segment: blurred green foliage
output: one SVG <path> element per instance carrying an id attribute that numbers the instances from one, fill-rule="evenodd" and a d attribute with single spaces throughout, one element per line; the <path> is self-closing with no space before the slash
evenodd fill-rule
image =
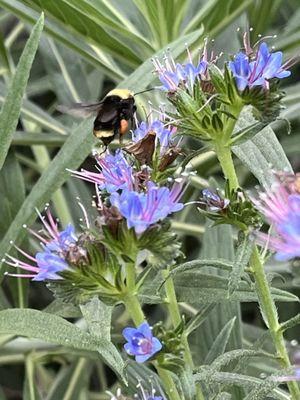
<path id="1" fill-rule="evenodd" d="M 286 58 L 298 55 L 300 50 L 300 0 L 31 0 L 0 0 L 0 103 L 9 92 L 20 56 L 33 26 L 43 10 L 45 17 L 44 30 L 32 68 L 16 131 L 12 123 L 7 129 L 11 131 L 12 137 L 4 135 L 11 145 L 0 175 L 0 202 L 2 211 L 0 229 L 0 252 L 2 258 L 11 246 L 10 240 L 21 242 L 28 239 L 21 225 L 33 223 L 36 217 L 35 207 L 41 208 L 51 200 L 57 216 L 63 224 L 73 220 L 77 224 L 82 215 L 75 201 L 78 196 L 89 211 L 94 212 L 90 203 L 91 192 L 89 186 L 71 178 L 66 168 L 75 169 L 92 163 L 88 156 L 94 144 L 91 132 L 91 119 L 82 122 L 58 113 L 55 106 L 76 101 L 94 101 L 103 97 L 108 90 L 117 85 L 139 91 L 153 82 L 151 58 L 160 55 L 170 47 L 173 54 L 180 59 L 186 58 L 185 43 L 196 53 L 206 37 L 214 40 L 213 47 L 215 53 L 223 52 L 225 58 L 234 53 L 241 47 L 243 31 L 250 29 L 253 44 L 263 36 L 271 35 L 270 43 L 285 52 Z M 15 337 L 20 331 L 12 329 L 0 335 L 0 399 L 93 400 L 108 399 L 104 392 L 115 382 L 115 376 L 90 349 L 67 348 L 64 342 L 58 340 L 51 345 L 37 336 L 35 341 Z M 198 362 L 204 363 L 227 351 L 242 347 L 255 349 L 257 339 L 266 352 L 273 350 L 267 335 L 261 339 L 263 325 L 256 303 L 244 303 L 228 302 L 214 307 L 212 313 L 205 313 L 205 323 L 198 318 L 190 339 Z M 197 212 L 189 209 L 182 212 L 172 224 L 179 234 L 189 261 L 201 254 L 204 259 L 224 258 L 232 262 L 234 258 L 231 228 L 217 227 L 204 234 L 204 221 Z M 80 309 L 59 303 L 43 285 L 28 283 L 19 279 L 13 280 L 4 279 L 0 292 L 0 310 L 27 306 L 53 314 L 53 319 L 61 317 L 75 319 L 77 326 L 83 327 Z M 282 116 L 285 120 L 278 121 L 272 125 L 295 171 L 299 170 L 300 117 L 299 64 L 292 67 L 292 76 L 283 82 L 286 94 Z M 205 181 L 194 178 L 188 194 L 191 199 L 197 199 L 203 183 L 212 176 L 221 177 L 219 167 L 213 153 L 203 150 L 197 162 L 197 172 Z M 282 275 L 283 279 L 274 278 L 275 290 L 283 289 L 299 295 L 299 271 L 296 266 L 267 264 L 268 272 Z M 253 361 L 247 360 L 247 374 L 257 376 L 254 381 L 243 382 L 245 388 L 259 384 L 260 374 L 274 372 L 274 359 L 262 357 Z M 225 294 L 222 273 L 214 278 L 207 273 L 198 277 L 202 287 L 196 285 L 197 291 L 202 290 L 202 301 L 216 280 Z M 128 369 L 129 384 L 134 387 L 138 377 L 149 384 L 149 369 L 130 365 Z M 247 189 L 258 183 L 242 162 L 236 159 L 240 181 Z M 162 100 L 161 93 L 152 92 L 137 99 L 139 114 L 143 116 L 149 99 L 156 105 Z M 183 311 L 195 319 L 213 298 L 202 302 L 200 300 L 190 305 L 182 303 Z M 298 303 L 290 302 L 278 305 L 282 321 L 297 313 Z M 113 316 L 114 334 L 117 341 L 120 326 L 125 317 L 120 309 L 116 309 Z M 149 310 L 154 320 L 165 318 L 164 310 L 158 306 Z M 290 340 L 299 338 L 300 328 L 295 326 L 286 333 Z M 199 148 L 199 142 L 189 139 L 183 144 L 190 150 Z M 275 389 L 274 398 L 289 399 L 285 392 Z M 234 399 L 243 398 L 243 392 L 236 387 L 232 394 Z M 4 161 L 8 146 L 1 152 L 3 145 L 1 141 L 0 154 Z M 244 154 L 252 172 L 256 165 Z M 218 242 L 218 254 L 211 254 L 212 246 Z M 296 341 L 289 344 L 291 352 L 296 349 Z M 288 135 L 287 121 L 291 126 L 292 134 Z M 238 290 L 235 300 L 242 300 Z M 0 281 L 5 270 L 2 266 Z M 189 283 L 186 271 L 185 284 Z M 219 302 L 223 298 L 219 291 Z M 219 335 L 225 331 L 223 339 Z"/>

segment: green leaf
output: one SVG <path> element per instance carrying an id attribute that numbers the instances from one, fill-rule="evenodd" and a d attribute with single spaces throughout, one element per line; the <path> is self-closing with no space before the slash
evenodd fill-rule
<path id="1" fill-rule="evenodd" d="M 258 180 L 263 187 L 267 189 L 274 183 L 275 178 L 273 170 L 280 171 L 293 172 L 290 164 L 275 134 L 270 126 L 265 128 L 252 139 L 240 145 L 233 147 L 233 151 L 238 158 L 242 161 Z"/>
<path id="2" fill-rule="evenodd" d="M 31 356 L 29 355 L 28 355 L 25 360 L 25 378 L 23 390 L 23 399 L 26 400 L 42 400 L 42 398 L 38 390 L 38 388 L 36 384 L 35 386 L 34 379 L 34 362 Z"/>
<path id="3" fill-rule="evenodd" d="M 216 338 L 205 359 L 204 363 L 207 364 L 211 364 L 218 356 L 223 354 L 224 353 L 230 336 L 235 323 L 236 317 L 234 317 L 223 327 L 219 334 Z"/>
<path id="4" fill-rule="evenodd" d="M 38 46 L 44 23 L 44 16 L 42 14 L 34 27 L 21 56 L 15 73 L 13 77 L 5 100 L 0 113 L 0 168 L 2 168 L 5 159 L 12 139 L 13 134 L 17 125 L 20 113 L 23 98 L 29 76 L 30 71 Z"/>
<path id="5" fill-rule="evenodd" d="M 229 300 L 228 297 L 228 289 L 229 281 L 227 277 L 193 271 L 194 272 L 185 272 L 174 278 L 174 282 L 178 301 L 192 303 L 225 303 L 228 299 L 228 305 L 232 301 L 248 302 L 259 301 L 253 287 L 250 287 L 248 283 L 241 281 L 237 289 Z M 272 287 L 271 292 L 275 301 L 299 302 L 299 298 L 294 294 Z M 146 289 L 151 291 L 150 286 Z M 156 290 L 153 286 L 152 291 Z"/>
<path id="6" fill-rule="evenodd" d="M 249 389 L 255 394 L 266 384 L 266 380 L 259 379 L 251 376 L 228 372 L 215 372 L 208 366 L 204 366 L 202 372 L 194 374 L 194 378 L 197 383 L 197 381 L 201 382 L 203 381 L 212 385 L 219 384 L 230 386 L 237 386 L 245 389 Z M 290 396 L 285 392 L 275 388 L 278 384 L 273 381 L 273 387 L 269 390 L 271 383 L 268 383 L 266 389 L 267 393 L 272 392 L 272 396 L 276 399 L 281 400 L 290 400 Z M 247 397 L 247 400 L 254 400 L 254 397 L 248 397 L 249 395 L 243 399 L 245 400 Z M 259 400 L 264 400 L 267 398 L 262 396 Z M 258 400 L 256 397 L 255 400 Z"/>
<path id="7" fill-rule="evenodd" d="M 57 133 L 62 135 L 66 135 L 69 131 L 66 127 L 57 120 L 52 117 L 51 115 L 29 100 L 24 99 L 21 109 L 21 114 L 29 120 L 46 129 Z M 4 85 L 0 82 L 0 102 L 4 102 L 5 100 L 6 89 Z"/>
<path id="8" fill-rule="evenodd" d="M 77 1 L 72 3 L 65 0 L 60 0 L 59 5 L 55 2 L 50 1 L 30 0 L 40 11 L 44 11 L 48 20 L 57 20 L 63 23 L 64 28 L 68 32 L 73 33 L 75 40 L 78 38 L 83 39 L 88 43 L 96 48 L 102 49 L 107 53 L 113 56 L 126 65 L 133 67 L 138 66 L 141 61 L 140 56 L 140 52 L 134 52 L 130 45 L 130 41 L 120 40 L 120 36 L 112 33 L 108 33 L 103 27 L 103 24 L 98 24 L 77 6 Z"/>
<path id="9" fill-rule="evenodd" d="M 181 388 L 183 394 L 183 398 L 186 400 L 194 400 L 195 398 L 196 390 L 195 385 L 196 387 L 193 377 L 192 369 L 187 366 L 184 367 L 186 368 L 180 368 L 179 371 L 178 376 Z"/>
<path id="10" fill-rule="evenodd" d="M 98 352 L 102 359 L 124 380 L 123 374 L 124 364 L 122 359 L 115 347 L 108 341 L 94 336 L 85 332 L 69 322 L 58 316 L 31 309 L 14 309 L 10 310 L 5 310 L 0 312 L 0 334 L 11 334 L 44 340 L 47 342 L 77 349 Z"/>
<path id="11" fill-rule="evenodd" d="M 2 239 L 18 212 L 25 198 L 25 186 L 21 168 L 15 156 L 11 151 L 8 155 L 0 172 L 0 208 L 2 211 L 2 219 L 0 227 L 0 238 Z M 27 293 L 28 281 L 21 278 L 17 278 L 15 279 L 9 280 L 8 284 L 14 301 L 14 304 L 19 307 L 24 307 L 27 303 Z M 21 272 L 18 268 L 12 272 Z"/>
<path id="12" fill-rule="evenodd" d="M 170 275 L 174 276 L 187 271 L 198 270 L 201 268 L 209 267 L 218 268 L 222 269 L 226 271 L 231 271 L 232 269 L 233 263 L 224 259 L 197 259 L 199 260 L 195 260 L 184 263 L 177 266 L 171 270 Z"/>
<path id="13" fill-rule="evenodd" d="M 194 317 L 190 320 L 188 322 L 185 327 L 185 334 L 188 336 L 190 334 L 196 329 L 204 322 L 206 318 L 216 305 L 217 304 L 214 303 L 206 305 L 201 309 L 200 309 Z"/>
<path id="14" fill-rule="evenodd" d="M 300 312 L 299 314 L 280 324 L 280 330 L 283 332 L 296 326 L 300 324 Z"/>
<path id="15" fill-rule="evenodd" d="M 110 60 L 109 57 L 105 56 L 101 50 L 94 51 L 93 47 L 82 38 L 77 36 L 75 41 L 74 39 L 74 35 L 67 30 L 63 25 L 53 20 L 53 21 L 46 19 L 45 22 L 45 32 L 58 41 L 69 47 L 81 56 L 85 58 L 88 62 L 109 75 L 114 80 L 122 79 L 124 75 L 117 65 Z M 0 0 L 0 4 L 3 8 L 16 15 L 22 20 L 28 23 L 33 24 L 38 16 L 38 13 L 33 9 L 22 2 L 17 0 L 12 1 L 10 0 Z"/>
<path id="16" fill-rule="evenodd" d="M 231 144 L 232 146 L 236 146 L 241 144 L 252 138 L 263 129 L 266 125 L 265 123 L 260 122 L 256 122 L 251 125 L 235 133 L 231 140 Z"/>
<path id="17" fill-rule="evenodd" d="M 232 397 L 229 393 L 223 392 L 219 394 L 213 399 L 216 400 L 228 400 L 232 399 Z"/>
<path id="18" fill-rule="evenodd" d="M 19 146 L 43 145 L 50 147 L 61 147 L 66 141 L 67 137 L 60 134 L 48 133 L 39 133 L 25 132 L 15 132 L 12 141 L 12 145 Z"/>
<path id="19" fill-rule="evenodd" d="M 225 367 L 230 363 L 233 361 L 240 361 L 244 358 L 254 357 L 259 356 L 263 356 L 267 354 L 263 351 L 254 350 L 248 349 L 239 349 L 235 350 L 229 351 L 223 354 L 218 357 L 212 362 L 211 367 L 215 370 L 220 370 L 220 369 Z"/>
<path id="20" fill-rule="evenodd" d="M 236 251 L 236 256 L 233 265 L 232 270 L 229 277 L 228 296 L 230 297 L 239 286 L 240 279 L 244 271 L 247 266 L 251 256 L 253 245 L 253 240 L 248 235 L 244 235 L 244 236 Z"/>
<path id="21" fill-rule="evenodd" d="M 52 382 L 50 390 L 45 400 L 78 400 L 82 399 L 83 394 L 86 399 L 88 395 L 89 377 L 93 364 L 88 360 L 83 358 L 79 358 L 76 362 L 74 362 L 69 366 L 62 367 L 59 372 L 56 376 L 55 380 Z"/>
<path id="22" fill-rule="evenodd" d="M 111 316 L 113 307 L 107 305 L 102 302 L 95 295 L 90 301 L 85 304 L 81 304 L 80 307 L 84 318 L 87 323 L 89 331 L 93 336 L 100 339 L 104 339 L 110 341 L 111 337 L 110 333 L 111 325 Z"/>
<path id="23" fill-rule="evenodd" d="M 157 394 L 164 395 L 162 388 L 162 383 L 160 378 L 157 374 L 153 374 L 153 370 L 147 366 L 143 364 L 139 364 L 134 361 L 130 359 L 126 367 L 126 371 L 128 378 L 128 387 L 131 393 L 136 393 L 137 384 L 142 383 L 143 388 L 151 394 L 152 389 L 155 389 Z"/>
<path id="24" fill-rule="evenodd" d="M 245 398 L 244 400 L 262 400 L 266 398 L 266 396 L 272 392 L 274 388 L 276 388 L 280 383 L 279 381 L 270 377 L 269 378 L 264 380 L 261 384 L 251 390 Z"/>

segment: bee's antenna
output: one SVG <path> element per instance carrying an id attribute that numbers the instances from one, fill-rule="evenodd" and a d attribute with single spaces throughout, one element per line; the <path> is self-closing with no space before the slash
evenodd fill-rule
<path id="1" fill-rule="evenodd" d="M 133 95 L 136 95 L 144 93 L 150 91 L 158 89 L 156 88 L 158 87 L 154 87 L 147 89 L 136 93 Z"/>
<path id="2" fill-rule="evenodd" d="M 101 153 L 97 154 L 100 156 L 105 153 L 108 147 L 108 145 L 106 145 L 105 144 L 104 149 Z"/>

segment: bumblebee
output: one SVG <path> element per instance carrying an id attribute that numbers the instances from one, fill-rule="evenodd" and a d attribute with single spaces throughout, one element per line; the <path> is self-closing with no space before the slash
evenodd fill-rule
<path id="1" fill-rule="evenodd" d="M 100 102 L 87 104 L 83 103 L 76 103 L 69 107 L 63 106 L 59 106 L 58 109 L 60 112 L 67 113 L 74 116 L 81 117 L 89 117 L 96 114 L 93 131 L 94 135 L 102 141 L 105 147 L 117 136 L 121 137 L 128 132 L 130 126 L 134 128 L 134 117 L 136 110 L 134 95 L 129 89 L 113 89 Z"/>

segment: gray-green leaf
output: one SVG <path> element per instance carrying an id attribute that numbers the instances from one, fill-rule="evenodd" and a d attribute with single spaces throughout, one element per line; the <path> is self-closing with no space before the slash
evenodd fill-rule
<path id="1" fill-rule="evenodd" d="M 44 24 L 44 15 L 42 14 L 34 27 L 21 56 L 5 100 L 0 113 L 0 168 L 2 168 L 5 159 L 12 139 L 12 137 L 17 125 L 21 109 L 22 101 L 25 91 L 31 68 L 38 46 L 38 45 Z"/>
<path id="2" fill-rule="evenodd" d="M 32 338 L 41 339 L 47 342 L 77 349 L 98 352 L 102 359 L 124 380 L 123 370 L 124 366 L 123 360 L 114 345 L 107 340 L 97 338 L 86 332 L 60 317 L 55 315 L 31 309 L 13 309 L 0 311 L 0 335 L 5 334 L 12 334 Z"/>

